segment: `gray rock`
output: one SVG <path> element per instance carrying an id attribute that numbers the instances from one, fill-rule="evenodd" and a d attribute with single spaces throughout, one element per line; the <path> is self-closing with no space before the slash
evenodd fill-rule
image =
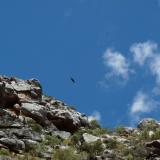
<path id="1" fill-rule="evenodd" d="M 71 133 L 70 132 L 62 131 L 54 131 L 53 134 L 54 135 L 59 137 L 63 139 L 68 139 L 71 135 Z"/>
<path id="2" fill-rule="evenodd" d="M 22 128 L 24 125 L 22 121 L 17 117 L 13 115 L 9 112 L 5 110 L 0 108 L 0 128 Z"/>
<path id="3" fill-rule="evenodd" d="M 87 143 L 96 142 L 98 140 L 100 140 L 100 138 L 87 133 L 84 133 L 82 136 L 84 141 Z"/>
<path id="4" fill-rule="evenodd" d="M 130 134 L 134 132 L 135 130 L 135 128 L 129 127 L 123 127 L 124 131 L 126 134 Z"/>
<path id="5" fill-rule="evenodd" d="M 4 81 L 5 82 L 0 82 L 0 106 L 4 108 L 12 107 L 15 103 L 19 103 L 18 95 L 17 94 L 12 87 L 12 86 Z"/>
<path id="6" fill-rule="evenodd" d="M 6 133 L 2 131 L 0 131 L 0 138 L 5 137 L 6 137 Z"/>
<path id="7" fill-rule="evenodd" d="M 105 149 L 103 153 L 102 158 L 106 159 L 104 158 L 110 158 L 114 159 L 115 157 L 114 151 L 113 150 Z"/>
<path id="8" fill-rule="evenodd" d="M 58 129 L 61 130 L 67 131 L 72 133 L 74 132 L 81 127 L 87 125 L 88 123 L 87 119 L 86 117 L 82 117 L 82 115 L 80 113 L 73 110 L 70 110 L 67 108 L 63 109 L 55 109 L 48 111 L 48 112 L 47 116 Z M 85 122 L 87 123 L 84 123 Z"/>
<path id="9" fill-rule="evenodd" d="M 154 141 L 146 143 L 146 147 L 154 147 L 160 149 L 160 140 L 154 140 Z"/>
<path id="10" fill-rule="evenodd" d="M 41 158 L 44 158 L 46 160 L 51 160 L 52 158 L 52 153 L 44 152 L 42 152 L 37 155 Z"/>
<path id="11" fill-rule="evenodd" d="M 27 139 L 22 139 L 22 140 L 25 144 L 25 151 L 28 151 L 33 149 L 33 147 L 39 144 L 38 142 L 33 140 Z"/>
<path id="12" fill-rule="evenodd" d="M 12 158 L 8 156 L 0 155 L 0 160 L 12 160 Z"/>
<path id="13" fill-rule="evenodd" d="M 13 77 L 9 78 L 4 76 L 1 76 L 0 79 L 0 106 L 2 106 L 6 108 L 11 107 L 15 104 L 17 103 L 24 102 L 22 101 L 28 102 L 36 100 L 40 101 L 42 96 L 42 89 L 40 84 L 38 80 L 34 79 L 28 80 L 27 81 L 23 80 Z"/>
<path id="14" fill-rule="evenodd" d="M 41 105 L 34 103 L 22 103 L 21 106 L 21 111 L 23 114 L 24 115 L 28 117 L 31 117 L 33 119 L 39 124 L 46 128 L 47 128 L 51 131 L 53 131 L 57 130 L 57 129 L 52 122 L 48 120 L 47 116 L 48 112 L 48 109 Z"/>
<path id="15" fill-rule="evenodd" d="M 0 141 L 0 143 L 6 146 L 11 150 L 17 152 L 18 152 L 25 149 L 25 145 L 23 141 L 17 139 L 5 138 L 1 138 Z"/>
<path id="16" fill-rule="evenodd" d="M 156 128 L 160 127 L 160 123 L 157 121 L 151 118 L 145 118 L 147 119 L 142 119 L 144 120 L 140 121 L 137 127 L 138 128 L 141 130 L 143 130 L 147 128 L 147 129 L 152 130 L 156 129 Z"/>
<path id="17" fill-rule="evenodd" d="M 24 139 L 30 139 L 36 141 L 42 141 L 40 133 L 38 133 L 31 130 L 33 129 L 25 128 L 21 128 L 23 129 L 18 130 L 20 129 L 12 129 L 8 130 L 8 136 L 13 138 Z"/>

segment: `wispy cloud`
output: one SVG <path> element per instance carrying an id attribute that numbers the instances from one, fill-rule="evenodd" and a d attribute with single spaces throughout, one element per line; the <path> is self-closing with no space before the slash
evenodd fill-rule
<path id="1" fill-rule="evenodd" d="M 156 78 L 156 82 L 159 87 L 160 85 L 160 55 L 155 55 L 151 61 L 150 64 L 150 68 L 151 72 Z"/>
<path id="2" fill-rule="evenodd" d="M 143 115 L 145 113 L 149 113 L 155 108 L 156 108 L 158 103 L 150 96 L 147 94 L 141 91 L 139 91 L 134 98 L 131 106 L 130 109 L 131 122 L 132 124 L 140 120 L 141 115 Z"/>
<path id="3" fill-rule="evenodd" d="M 142 66 L 148 58 L 149 58 L 153 57 L 156 52 L 156 51 L 158 47 L 157 43 L 151 41 L 147 41 L 142 43 L 137 43 L 133 44 L 130 48 L 130 50 L 133 54 L 134 60 L 135 62 Z"/>
<path id="4" fill-rule="evenodd" d="M 160 0 L 156 0 L 159 7 L 160 7 Z"/>
<path id="5" fill-rule="evenodd" d="M 132 73 L 135 73 L 141 68 L 145 69 L 147 76 L 150 76 L 151 78 L 155 78 L 155 82 L 156 83 L 152 82 L 152 86 L 150 89 L 150 93 L 148 94 L 140 89 L 139 90 L 134 97 L 129 109 L 129 114 L 131 121 L 132 125 L 139 121 L 140 119 L 141 118 L 148 114 L 154 113 L 154 108 L 158 109 L 158 106 L 160 106 L 160 102 L 157 99 L 157 95 L 160 95 L 160 52 L 159 48 L 158 43 L 154 42 L 155 41 L 147 40 L 149 41 L 135 43 L 130 46 L 129 47 L 129 52 L 133 55 L 132 58 L 127 57 L 126 54 L 122 54 L 121 52 L 108 48 L 105 52 L 103 56 L 103 61 L 106 68 L 105 80 L 100 83 L 105 89 L 109 85 L 115 82 L 115 79 L 122 80 L 119 82 L 128 82 L 128 80 L 132 78 Z M 134 66 L 136 65 L 134 64 L 138 64 L 139 68 Z M 136 79 L 138 78 L 137 76 Z M 125 84 L 127 83 L 122 83 Z"/>
<path id="6" fill-rule="evenodd" d="M 105 65 L 108 70 L 109 68 L 109 72 L 107 74 L 106 72 L 105 78 L 107 79 L 112 77 L 115 76 L 122 78 L 125 80 L 128 80 L 130 71 L 129 67 L 129 63 L 125 57 L 119 52 L 109 48 L 109 49 L 106 50 L 103 56 L 104 65 Z"/>
<path id="7" fill-rule="evenodd" d="M 88 119 L 89 122 L 93 120 L 95 120 L 100 121 L 101 119 L 101 117 L 100 112 L 96 111 L 95 110 L 92 114 L 92 115 L 89 116 Z"/>

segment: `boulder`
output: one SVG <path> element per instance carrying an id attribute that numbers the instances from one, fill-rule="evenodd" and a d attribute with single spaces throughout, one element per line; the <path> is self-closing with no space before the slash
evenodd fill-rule
<path id="1" fill-rule="evenodd" d="M 6 137 L 6 133 L 2 131 L 0 131 L 0 138 L 5 137 Z"/>
<path id="2" fill-rule="evenodd" d="M 17 117 L 13 115 L 9 112 L 6 110 L 0 108 L 0 128 L 22 128 L 24 125 L 22 121 Z"/>
<path id="3" fill-rule="evenodd" d="M 43 158 L 46 160 L 52 160 L 52 153 L 44 152 L 40 152 L 38 155 L 38 157 Z"/>
<path id="4" fill-rule="evenodd" d="M 98 140 L 100 140 L 100 138 L 87 133 L 85 133 L 82 135 L 84 142 L 88 143 L 95 142 Z"/>
<path id="5" fill-rule="evenodd" d="M 60 130 L 67 131 L 72 133 L 78 130 L 80 127 L 85 126 L 88 124 L 87 118 L 82 116 L 80 113 L 73 110 L 70 110 L 67 108 L 63 109 L 55 109 L 48 111 L 47 116 L 48 119 Z"/>
<path id="6" fill-rule="evenodd" d="M 62 131 L 54 131 L 52 134 L 63 139 L 68 139 L 71 135 L 71 133 L 70 132 Z"/>
<path id="7" fill-rule="evenodd" d="M 22 103 L 21 106 L 21 110 L 22 114 L 28 117 L 31 117 L 33 119 L 39 124 L 46 128 L 48 128 L 52 131 L 58 130 L 57 129 L 54 124 L 50 121 L 48 120 L 47 115 L 47 108 L 44 107 L 44 106 L 34 103 Z"/>
<path id="8" fill-rule="evenodd" d="M 138 128 L 141 130 L 147 129 L 150 130 L 154 130 L 159 127 L 160 127 L 160 123 L 157 121 L 151 118 L 145 118 L 147 119 L 142 119 L 144 120 L 140 121 L 137 127 Z"/>
<path id="9" fill-rule="evenodd" d="M 22 102 L 31 102 L 37 100 L 35 101 L 40 101 L 42 97 L 42 88 L 38 80 L 34 79 L 27 80 L 23 80 L 13 77 L 10 78 L 5 76 L 0 76 L 0 106 L 7 108 L 11 108 L 15 103 L 19 104 Z"/>
<path id="10" fill-rule="evenodd" d="M 4 108 L 9 108 L 13 106 L 14 104 L 19 103 L 19 99 L 17 94 L 11 85 L 5 82 L 0 82 L 0 106 Z"/>
<path id="11" fill-rule="evenodd" d="M 33 140 L 27 139 L 22 139 L 23 143 L 24 141 L 25 147 L 25 151 L 28 151 L 33 149 L 33 147 L 39 144 L 38 142 Z"/>
<path id="12" fill-rule="evenodd" d="M 12 123 L 15 122 L 20 122 L 18 118 L 17 117 L 25 117 L 29 117 L 33 119 L 39 124 L 44 127 L 47 131 L 51 132 L 55 131 L 59 129 L 60 130 L 67 131 L 72 133 L 78 130 L 80 127 L 88 125 L 87 117 L 78 112 L 77 112 L 69 107 L 63 102 L 55 99 L 56 98 L 49 97 L 42 95 L 42 88 L 38 80 L 34 79 L 27 80 L 23 80 L 13 77 L 10 78 L 5 76 L 0 76 L 0 104 L 1 108 L 6 109 L 9 114 L 14 116 L 12 116 L 12 117 L 16 117 L 13 121 L 13 118 L 11 120 L 11 124 L 7 125 L 5 123 L 3 119 L 7 119 L 5 118 L 4 117 L 0 119 L 1 120 L 0 125 L 2 124 L 2 126 L 7 126 L 22 127 L 22 123 Z M 8 124 L 10 121 L 7 120 Z"/>
<path id="13" fill-rule="evenodd" d="M 0 160 L 12 160 L 12 158 L 10 156 L 0 155 Z"/>
<path id="14" fill-rule="evenodd" d="M 146 143 L 146 147 L 150 147 L 151 149 L 151 147 L 158 148 L 160 151 L 160 140 L 154 140 L 154 141 Z"/>
<path id="15" fill-rule="evenodd" d="M 7 138 L 1 138 L 0 141 L 0 143 L 4 145 L 5 146 L 6 146 L 12 151 L 18 152 L 25 149 L 25 145 L 23 141 L 17 139 Z"/>

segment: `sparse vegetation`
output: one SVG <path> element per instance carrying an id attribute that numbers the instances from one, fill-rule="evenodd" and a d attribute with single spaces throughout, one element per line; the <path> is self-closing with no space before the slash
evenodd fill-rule
<path id="1" fill-rule="evenodd" d="M 112 139 L 109 140 L 105 142 L 106 146 L 106 148 L 113 149 L 117 148 L 118 142 L 116 140 Z"/>
<path id="2" fill-rule="evenodd" d="M 117 127 L 115 131 L 117 132 L 115 133 L 119 133 L 117 134 L 121 135 L 125 133 L 125 128 L 122 126 L 118 126 L 120 127 Z"/>
<path id="3" fill-rule="evenodd" d="M 97 120 L 93 120 L 91 121 L 90 122 L 90 128 L 92 129 L 101 128 L 101 126 Z"/>
<path id="4" fill-rule="evenodd" d="M 90 143 L 88 143 L 84 142 L 81 147 L 81 151 L 84 151 L 88 153 L 89 157 L 92 157 L 102 154 L 102 153 L 104 149 L 102 144 L 101 141 L 98 140 L 98 141 Z"/>
<path id="5" fill-rule="evenodd" d="M 28 118 L 27 121 L 26 121 L 29 126 L 30 127 L 31 127 L 33 131 L 37 132 L 41 132 L 43 128 L 41 128 L 43 127 L 34 120 L 30 118 Z"/>
<path id="6" fill-rule="evenodd" d="M 76 150 L 72 148 L 67 148 L 69 149 L 60 149 L 56 150 L 53 156 L 53 159 L 56 160 L 81 160 L 81 155 L 76 153 Z"/>
<path id="7" fill-rule="evenodd" d="M 2 148 L 0 150 L 0 155 L 9 155 L 10 153 L 8 149 Z"/>
<path id="8" fill-rule="evenodd" d="M 49 145 L 54 148 L 56 145 L 60 145 L 62 142 L 63 141 L 59 138 L 53 135 L 52 136 L 50 135 L 46 135 L 45 138 L 44 144 L 47 145 Z"/>

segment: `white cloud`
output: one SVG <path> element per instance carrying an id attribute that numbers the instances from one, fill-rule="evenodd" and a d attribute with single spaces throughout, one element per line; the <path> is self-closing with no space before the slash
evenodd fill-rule
<path id="1" fill-rule="evenodd" d="M 150 70 L 152 75 L 156 77 L 156 83 L 157 83 L 159 87 L 160 85 L 160 56 L 158 48 L 158 44 L 152 41 L 148 41 L 141 43 L 137 43 L 133 44 L 130 48 L 130 50 L 134 55 L 134 61 L 138 63 L 138 64 L 142 66 L 145 62 L 145 61 L 149 60 L 146 67 L 148 67 Z"/>
<path id="2" fill-rule="evenodd" d="M 129 71 L 130 73 L 129 64 L 127 61 L 127 60 L 120 52 L 112 50 L 113 49 L 107 49 L 104 54 L 103 57 L 104 63 L 107 68 L 110 69 L 110 72 L 106 74 L 105 78 L 109 78 L 113 76 L 118 76 L 124 79 L 125 80 L 127 80 L 129 77 Z"/>
<path id="3" fill-rule="evenodd" d="M 157 0 L 158 5 L 160 8 L 160 0 Z"/>
<path id="4" fill-rule="evenodd" d="M 158 47 L 157 43 L 151 41 L 147 41 L 142 43 L 137 43 L 133 44 L 130 48 L 130 50 L 134 55 L 134 61 L 140 65 L 142 66 L 148 58 L 150 58 L 155 54 Z"/>
<path id="5" fill-rule="evenodd" d="M 136 66 L 131 64 L 136 63 L 146 71 L 147 75 L 141 77 L 145 78 L 146 76 L 150 76 L 150 78 L 155 78 L 156 83 L 153 82 L 146 79 L 145 83 L 146 82 L 150 83 L 152 82 L 153 83 L 151 88 L 150 89 L 150 95 L 145 92 L 141 91 L 137 92 L 129 109 L 129 111 L 128 115 L 130 116 L 132 125 L 139 121 L 142 117 L 148 114 L 153 113 L 155 108 L 157 109 L 160 104 L 160 102 L 156 99 L 160 94 L 160 51 L 157 43 L 152 41 L 146 41 L 139 43 L 135 43 L 130 47 L 130 51 L 133 55 L 133 56 L 131 60 L 130 58 L 128 62 L 128 57 L 125 57 L 121 52 L 113 50 L 114 49 L 109 48 L 106 50 L 103 56 L 104 65 L 105 65 L 107 72 L 105 76 L 106 79 L 102 81 L 99 83 L 102 87 L 107 88 L 113 83 L 118 81 L 119 83 L 119 78 L 120 78 L 124 81 L 120 81 L 121 82 L 125 82 L 123 83 L 124 85 L 126 81 L 131 78 L 131 75 L 134 71 L 130 68 Z M 134 68 L 138 70 L 138 66 Z M 137 80 L 138 76 L 137 75 L 136 80 Z M 137 83 L 136 82 L 132 81 L 133 82 Z M 109 80 L 111 81 L 106 81 Z M 142 84 L 143 86 L 143 81 Z"/>
<path id="6" fill-rule="evenodd" d="M 159 86 L 160 84 L 160 55 L 155 55 L 151 61 L 150 64 L 150 68 L 151 72 L 156 78 L 156 82 Z"/>
<path id="7" fill-rule="evenodd" d="M 100 121 L 101 120 L 101 116 L 99 112 L 98 111 L 94 111 L 93 114 L 88 117 L 88 121 L 91 122 L 89 121 L 95 120 Z"/>
<path id="8" fill-rule="evenodd" d="M 139 91 L 136 95 L 132 103 L 130 110 L 131 122 L 134 123 L 140 120 L 141 115 L 145 113 L 151 113 L 149 112 L 153 111 L 154 108 L 156 108 L 158 103 L 151 97 L 147 94 L 141 91 Z"/>
<path id="9" fill-rule="evenodd" d="M 133 101 L 131 108 L 131 114 L 142 113 L 146 113 L 151 111 L 153 106 L 154 102 L 148 95 L 142 92 L 138 92 Z"/>

